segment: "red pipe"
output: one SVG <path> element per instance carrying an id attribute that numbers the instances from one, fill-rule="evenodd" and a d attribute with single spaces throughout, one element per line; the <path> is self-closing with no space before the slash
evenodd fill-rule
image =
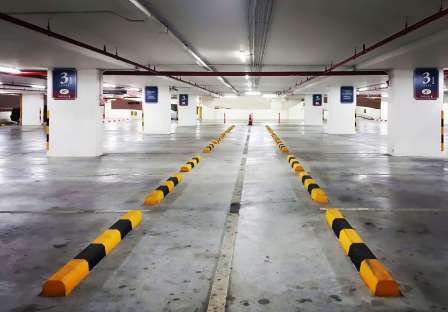
<path id="1" fill-rule="evenodd" d="M 211 76 L 236 76 L 240 77 L 244 76 L 259 77 L 267 76 L 271 77 L 280 76 L 278 77 L 287 76 L 342 76 L 379 75 L 387 75 L 387 72 L 378 70 L 370 70 L 366 71 L 333 71 L 329 72 L 321 71 L 279 71 L 257 72 L 231 71 L 227 72 L 223 72 L 187 71 L 159 71 L 159 74 L 174 76 L 191 76 L 198 77 L 202 76 L 206 77 Z M 105 70 L 102 75 L 115 75 L 119 76 L 123 75 L 136 76 L 156 76 L 157 74 L 145 71 L 113 70 Z"/>
<path id="2" fill-rule="evenodd" d="M 11 16 L 0 12 L 0 19 L 11 23 L 34 31 L 48 36 L 77 46 L 103 55 L 117 60 L 132 66 L 136 68 L 140 68 L 160 76 L 165 76 L 179 82 L 195 87 L 207 92 L 217 95 L 219 95 L 218 93 L 207 89 L 194 83 L 187 81 L 183 80 L 179 78 L 163 74 L 145 65 L 140 64 L 136 62 L 106 51 L 106 50 L 100 49 L 90 45 L 71 38 L 36 25 Z"/>
<path id="3" fill-rule="evenodd" d="M 430 16 L 429 16 L 410 26 L 406 26 L 403 30 L 391 35 L 380 41 L 364 49 L 360 52 L 356 53 L 350 57 L 347 58 L 332 66 L 324 72 L 328 73 L 335 69 L 344 65 L 381 47 L 420 28 L 428 24 L 448 15 L 448 9 L 441 8 L 440 11 Z M 316 76 L 310 77 L 296 85 L 297 88 L 308 82 L 316 78 Z M 287 93 L 292 91 L 293 86 L 286 91 Z"/>

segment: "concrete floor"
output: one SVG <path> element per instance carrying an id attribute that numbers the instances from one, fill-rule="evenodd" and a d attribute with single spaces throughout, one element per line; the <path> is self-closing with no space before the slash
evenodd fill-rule
<path id="1" fill-rule="evenodd" d="M 160 206 L 144 213 L 143 223 L 100 263 L 70 296 L 65 298 L 43 298 L 38 296 L 45 279 L 82 249 L 104 229 L 110 226 L 124 210 L 141 207 L 144 196 L 179 167 L 226 127 L 222 125 L 202 125 L 198 127 L 178 127 L 176 133 L 168 136 L 144 135 L 137 131 L 137 122 L 105 125 L 105 155 L 97 159 L 50 159 L 45 156 L 43 131 L 38 128 L 5 127 L 0 129 L 0 223 L 0 293 L 1 311 L 204 311 L 220 248 L 225 220 L 240 167 L 247 127 L 240 124 L 213 153 L 209 154 Z M 448 286 L 448 245 L 445 241 L 448 231 L 444 218 L 448 217 L 448 161 L 390 157 L 386 155 L 386 137 L 378 122 L 360 121 L 358 135 L 325 135 L 321 127 L 284 124 L 271 126 L 329 195 L 331 206 L 342 208 L 375 208 L 380 210 L 344 211 L 346 217 L 400 283 L 404 297 L 383 299 L 372 297 L 326 224 L 321 207 L 311 201 L 262 124 L 255 124 L 250 134 L 228 306 L 231 311 L 447 311 L 448 299 L 444 294 Z"/>

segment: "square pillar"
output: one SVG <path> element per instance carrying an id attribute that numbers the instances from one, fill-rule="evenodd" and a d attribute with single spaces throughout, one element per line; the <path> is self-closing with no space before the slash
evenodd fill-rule
<path id="1" fill-rule="evenodd" d="M 93 157 L 102 155 L 102 140 L 103 134 L 102 111 L 100 104 L 102 81 L 100 73 L 97 69 L 83 69 L 77 71 L 77 95 L 75 100 L 61 100 L 53 98 L 53 79 L 52 70 L 48 69 L 48 96 L 47 100 L 48 104 L 49 119 L 48 134 L 48 156 L 57 157 Z"/>
<path id="2" fill-rule="evenodd" d="M 439 95 L 438 99 L 432 100 L 418 100 L 414 98 L 414 69 L 407 69 L 405 70 L 394 70 L 390 72 L 389 102 L 388 109 L 388 153 L 395 156 L 412 156 L 435 157 L 442 157 L 445 153 L 441 151 L 441 113 L 443 106 L 444 80 L 443 70 L 439 70 Z"/>
<path id="3" fill-rule="evenodd" d="M 44 94 L 22 94 L 21 113 L 21 126 L 38 126 L 42 124 L 41 119 L 41 115 L 43 114 L 44 98 Z"/>
<path id="4" fill-rule="evenodd" d="M 178 115 L 178 126 L 196 126 L 197 124 L 196 110 L 199 99 L 199 96 L 195 96 L 190 94 L 188 94 L 188 100 L 187 105 L 180 105 L 182 104 L 186 104 L 181 102 L 182 101 L 181 97 L 183 96 L 179 94 Z"/>
<path id="5" fill-rule="evenodd" d="M 147 85 L 142 87 L 142 97 L 143 126 L 142 128 L 144 133 L 153 134 L 171 134 L 171 104 L 170 97 L 169 86 L 151 86 Z M 156 87 L 158 91 L 157 101 L 149 99 L 145 94 L 146 92 L 150 92 L 150 90 L 145 91 L 146 87 L 152 88 L 153 92 Z"/>
<path id="6" fill-rule="evenodd" d="M 337 86 L 332 88 L 331 88 L 328 94 L 328 109 L 327 134 L 355 134 L 355 121 L 356 99 L 356 89 L 352 86 Z M 343 87 L 353 87 L 353 98 L 351 102 L 347 103 L 341 101 L 341 92 Z"/>
<path id="7" fill-rule="evenodd" d="M 323 94 L 316 94 L 316 96 L 320 96 L 320 106 L 319 104 L 318 106 L 319 102 L 313 103 L 313 95 L 306 95 L 305 97 L 304 116 L 304 124 L 307 125 L 315 125 L 322 126 L 323 124 Z"/>

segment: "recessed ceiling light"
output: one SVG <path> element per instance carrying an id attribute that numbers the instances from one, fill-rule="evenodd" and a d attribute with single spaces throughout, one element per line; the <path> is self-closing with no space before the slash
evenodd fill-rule
<path id="1" fill-rule="evenodd" d="M 259 91 L 249 91 L 245 92 L 245 95 L 252 96 L 262 95 L 261 94 L 261 92 Z"/>
<path id="2" fill-rule="evenodd" d="M 37 85 L 34 84 L 30 85 L 32 88 L 40 89 L 44 89 L 47 87 L 44 85 Z"/>
<path id="3" fill-rule="evenodd" d="M 21 71 L 15 68 L 6 67 L 4 66 L 0 66 L 0 72 L 15 74 L 20 74 L 21 72 Z"/>
<path id="4" fill-rule="evenodd" d="M 266 98 L 274 98 L 278 96 L 275 94 L 263 94 L 262 96 Z"/>
<path id="5" fill-rule="evenodd" d="M 106 88 L 115 88 L 116 86 L 116 85 L 108 83 L 103 83 L 103 87 Z"/>

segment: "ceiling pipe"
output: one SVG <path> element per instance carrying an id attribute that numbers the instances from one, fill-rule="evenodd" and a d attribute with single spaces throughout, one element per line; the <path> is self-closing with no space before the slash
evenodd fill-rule
<path id="1" fill-rule="evenodd" d="M 448 15 L 448 9 L 443 9 L 442 6 L 438 12 L 423 19 L 411 25 L 405 25 L 404 29 L 393 34 L 373 44 L 368 47 L 363 46 L 362 50 L 336 64 L 332 65 L 323 72 L 328 73 L 346 64 L 377 49 L 389 43 L 421 28 Z M 302 86 L 312 80 L 316 79 L 317 75 L 313 77 L 310 77 L 305 80 L 298 83 L 295 87 L 291 87 L 287 90 L 280 92 L 283 93 L 292 93 L 296 89 Z"/>
<path id="2" fill-rule="evenodd" d="M 252 77 L 280 77 L 303 76 L 307 77 L 330 76 L 365 76 L 388 75 L 387 71 L 373 70 L 368 70 L 366 71 L 333 71 L 329 72 L 321 71 L 280 71 L 258 72 L 210 72 L 188 71 L 159 71 L 159 73 L 172 76 L 208 77 L 220 76 L 235 77 L 243 77 L 247 76 Z M 138 76 L 151 76 L 156 75 L 149 72 L 118 70 L 105 70 L 102 75 L 115 75 L 119 76 L 123 75 Z"/>
<path id="3" fill-rule="evenodd" d="M 198 65 L 204 68 L 209 71 L 216 71 L 215 68 L 206 62 L 192 46 L 189 42 L 182 37 L 182 35 L 172 28 L 165 19 L 160 16 L 152 9 L 148 9 L 148 7 L 142 4 L 141 4 L 139 0 L 128 0 L 144 14 L 148 17 L 154 20 L 164 27 L 169 35 L 184 48 L 186 52 L 190 54 L 196 61 Z M 221 82 L 229 88 L 236 94 L 239 94 L 239 91 L 235 88 L 226 80 L 222 76 Z"/>
<path id="4" fill-rule="evenodd" d="M 163 74 L 155 70 L 150 68 L 149 66 L 143 65 L 131 60 L 112 53 L 108 52 L 104 49 L 100 49 L 85 43 L 52 31 L 22 20 L 0 12 L 0 19 L 25 28 L 48 36 L 65 42 L 97 53 L 114 59 L 132 66 L 136 68 L 144 69 L 144 70 L 152 73 L 156 76 L 165 76 L 171 79 L 191 86 L 199 89 L 208 93 L 218 96 L 220 96 L 220 94 L 214 91 L 212 91 L 195 83 L 183 80 L 183 79 Z"/>

